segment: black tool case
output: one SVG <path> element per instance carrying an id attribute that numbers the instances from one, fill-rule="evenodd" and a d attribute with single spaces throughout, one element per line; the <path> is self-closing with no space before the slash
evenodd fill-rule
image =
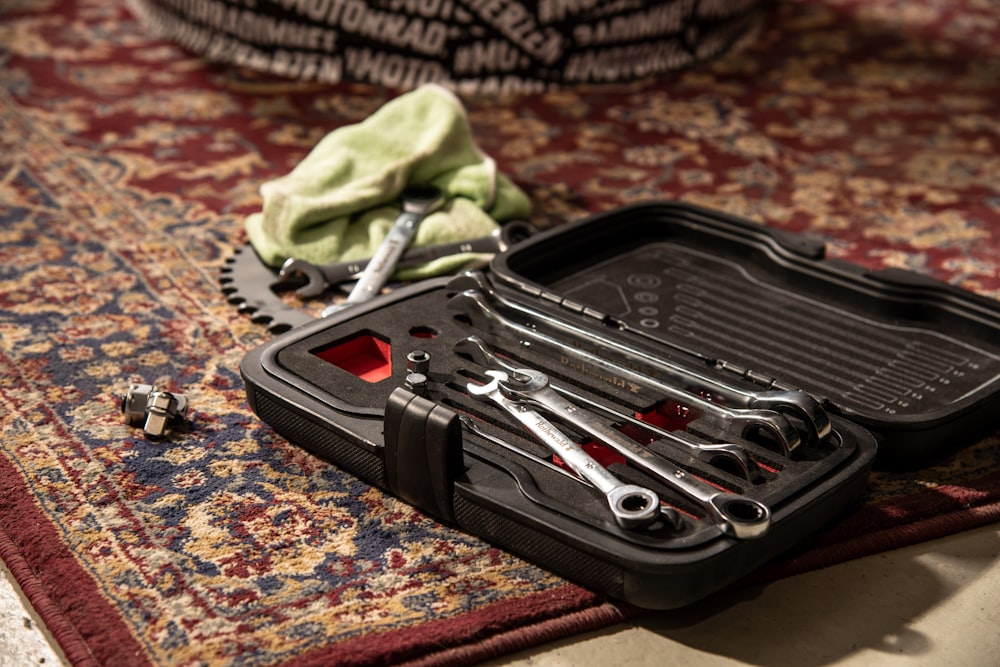
<path id="1" fill-rule="evenodd" d="M 622 208 L 531 237 L 495 258 L 488 270 L 418 283 L 285 333 L 248 354 L 241 365 L 250 404 L 258 416 L 289 440 L 444 521 L 587 586 L 644 608 L 682 607 L 738 579 L 815 531 L 859 498 L 876 457 L 887 465 L 912 465 L 995 429 L 1000 400 L 999 304 L 908 272 L 872 271 L 824 257 L 824 244 L 690 205 L 656 202 Z M 537 410 L 622 482 L 652 490 L 663 503 L 657 518 L 637 526 L 616 522 L 603 495 L 573 472 L 496 403 L 469 392 L 492 378 L 486 371 L 499 366 L 540 370 L 570 403 L 602 419 L 689 481 L 770 509 L 766 532 L 743 536 L 671 482 L 647 473 L 557 413 Z M 736 518 L 756 521 L 752 506 L 735 505 Z"/>

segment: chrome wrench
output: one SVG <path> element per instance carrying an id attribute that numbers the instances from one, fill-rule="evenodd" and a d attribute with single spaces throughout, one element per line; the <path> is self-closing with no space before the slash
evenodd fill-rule
<path id="1" fill-rule="evenodd" d="M 577 475 L 553 463 L 548 459 L 531 453 L 516 445 L 486 431 L 470 415 L 460 414 L 459 419 L 463 427 L 469 432 L 495 445 L 544 467 L 567 478 L 581 485 L 588 486 L 589 482 Z M 684 516 L 679 510 L 661 505 L 660 516 L 667 524 L 675 530 L 681 530 L 685 524 Z"/>
<path id="2" fill-rule="evenodd" d="M 569 400 L 578 403 L 584 403 L 621 421 L 625 421 L 654 433 L 664 441 L 668 442 L 699 460 L 712 465 L 724 461 L 737 469 L 743 478 L 750 480 L 759 477 L 760 469 L 742 446 L 730 443 L 713 443 L 695 442 L 609 407 L 601 405 L 561 385 L 549 384 L 553 389 Z M 503 370 L 509 373 L 517 372 L 517 366 L 497 356 L 485 340 L 478 336 L 469 336 L 457 342 L 454 348 L 456 353 L 471 359 L 479 365 L 489 369 Z"/>
<path id="3" fill-rule="evenodd" d="M 579 428 L 608 445 L 631 462 L 680 494 L 696 502 L 716 521 L 723 532 L 739 539 L 750 539 L 762 536 L 769 529 L 771 514 L 769 507 L 762 502 L 739 494 L 723 491 L 695 477 L 625 436 L 593 414 L 564 399 L 550 387 L 547 376 L 543 373 L 528 369 L 521 369 L 511 374 L 490 372 L 497 380 L 499 395 L 519 406 L 527 405 L 540 408 Z"/>
<path id="4" fill-rule="evenodd" d="M 690 368 L 679 366 L 652 355 L 646 355 L 611 337 L 607 337 L 581 327 L 576 327 L 553 320 L 523 305 L 510 301 L 499 294 L 481 272 L 466 272 L 450 283 L 451 288 L 462 290 L 473 289 L 480 291 L 490 303 L 512 310 L 545 328 L 558 330 L 559 337 L 569 336 L 584 340 L 606 354 L 611 354 L 628 366 L 651 377 L 690 387 L 689 391 L 705 390 L 720 398 L 727 406 L 744 409 L 768 410 L 787 415 L 801 424 L 808 439 L 815 443 L 829 435 L 832 425 L 828 414 L 814 397 L 801 390 L 779 389 L 755 391 L 734 387 Z M 702 361 L 710 361 L 706 357 L 682 348 L 684 354 L 693 354 Z"/>
<path id="5" fill-rule="evenodd" d="M 658 398 L 668 397 L 692 408 L 698 414 L 690 423 L 704 422 L 712 429 L 712 435 L 724 440 L 745 439 L 754 430 L 766 431 L 781 448 L 785 455 L 791 454 L 801 443 L 799 432 L 782 414 L 771 411 L 746 409 L 731 410 L 720 405 L 576 347 L 569 343 L 508 319 L 495 310 L 480 291 L 472 289 L 457 294 L 449 300 L 449 308 L 467 315 L 477 328 L 498 335 L 514 335 L 527 347 L 547 349 L 589 370 L 609 374 L 611 381 L 624 383 L 627 389 L 636 393 L 655 392 Z"/>
<path id="6" fill-rule="evenodd" d="M 419 225 L 426 216 L 443 205 L 445 199 L 443 193 L 436 187 L 429 185 L 410 185 L 402 192 L 402 211 L 377 249 L 345 302 L 326 307 L 322 312 L 322 316 L 326 317 L 358 303 L 369 300 L 378 294 L 394 272 L 399 261 L 415 234 Z"/>
<path id="7" fill-rule="evenodd" d="M 569 438 L 543 416 L 526 405 L 508 398 L 500 391 L 500 382 L 507 379 L 507 372 L 493 370 L 486 372 L 492 379 L 485 384 L 468 383 L 467 388 L 471 395 L 493 401 L 512 416 L 566 463 L 568 467 L 592 485 L 604 495 L 616 522 L 624 528 L 631 529 L 644 526 L 660 516 L 660 500 L 656 493 L 638 485 L 623 483 L 595 460 L 579 445 Z"/>
<path id="8" fill-rule="evenodd" d="M 506 224 L 489 235 L 469 240 L 406 249 L 395 268 L 400 270 L 452 255 L 466 253 L 503 253 L 509 246 L 531 234 L 533 229 L 527 223 L 514 221 Z M 278 275 L 281 282 L 292 282 L 298 278 L 304 278 L 307 283 L 295 289 L 296 294 L 303 298 L 318 297 L 334 286 L 357 278 L 371 262 L 370 258 L 320 265 L 296 258 L 288 258 L 282 266 Z"/>

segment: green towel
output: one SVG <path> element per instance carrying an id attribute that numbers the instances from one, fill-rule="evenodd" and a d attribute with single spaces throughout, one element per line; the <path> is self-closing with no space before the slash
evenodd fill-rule
<path id="1" fill-rule="evenodd" d="M 278 266 L 289 256 L 319 264 L 370 258 L 400 213 L 398 197 L 407 184 L 432 184 L 448 195 L 446 206 L 424 219 L 411 245 L 424 246 L 488 236 L 502 221 L 527 218 L 531 203 L 521 190 L 497 170 L 495 162 L 475 145 L 462 103 L 451 92 L 431 83 L 390 101 L 361 123 L 342 127 L 326 135 L 290 174 L 262 184 L 263 209 L 245 219 L 249 241 L 267 265 Z M 468 255 L 445 258 L 396 275 L 400 279 L 415 279 L 456 270 L 472 258 Z"/>

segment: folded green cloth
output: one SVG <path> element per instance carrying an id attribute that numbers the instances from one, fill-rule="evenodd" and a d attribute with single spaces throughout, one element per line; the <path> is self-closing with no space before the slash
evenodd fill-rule
<path id="1" fill-rule="evenodd" d="M 290 257 L 321 264 L 368 258 L 374 253 L 400 212 L 398 197 L 408 184 L 432 184 L 447 194 L 447 205 L 423 220 L 411 245 L 422 247 L 489 235 L 501 221 L 528 218 L 531 202 L 519 188 L 497 170 L 496 163 L 475 145 L 462 103 L 451 92 L 431 83 L 390 101 L 361 123 L 345 126 L 327 134 L 289 174 L 262 184 L 263 209 L 245 219 L 249 241 L 266 264 L 277 266 Z M 471 258 L 467 255 L 439 260 L 396 276 L 409 280 L 454 270 Z"/>

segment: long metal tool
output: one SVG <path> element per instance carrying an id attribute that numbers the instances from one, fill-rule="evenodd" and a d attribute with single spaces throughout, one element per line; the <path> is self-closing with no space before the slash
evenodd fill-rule
<path id="1" fill-rule="evenodd" d="M 515 221 L 504 224 L 490 235 L 467 240 L 428 246 L 407 248 L 396 265 L 396 270 L 411 267 L 448 256 L 465 253 L 497 253 L 505 251 L 510 245 L 530 235 L 534 231 L 527 223 Z M 332 287 L 358 278 L 371 262 L 371 258 L 320 265 L 296 258 L 290 258 L 282 265 L 279 276 L 280 281 L 288 283 L 305 278 L 306 283 L 295 289 L 297 295 L 304 298 L 318 297 Z"/>
<path id="2" fill-rule="evenodd" d="M 491 400 L 505 410 L 556 454 L 575 472 L 594 486 L 605 498 L 617 523 L 624 528 L 633 529 L 650 523 L 660 516 L 660 500 L 656 493 L 644 487 L 622 482 L 597 462 L 579 445 L 562 433 L 558 428 L 536 411 L 523 404 L 508 398 L 500 391 L 500 382 L 507 379 L 507 373 L 495 370 L 486 372 L 492 379 L 485 384 L 468 383 L 467 390 L 474 396 Z"/>
<path id="3" fill-rule="evenodd" d="M 584 486 L 591 485 L 586 480 L 543 457 L 531 453 L 516 445 L 488 432 L 479 425 L 473 417 L 460 413 L 459 419 L 463 427 L 469 432 L 497 446 L 512 452 Z M 664 522 L 675 530 L 681 530 L 685 524 L 684 515 L 678 510 L 661 504 L 660 515 Z"/>
<path id="4" fill-rule="evenodd" d="M 378 294 L 394 272 L 399 261 L 415 234 L 421 221 L 444 203 L 444 195 L 438 188 L 428 185 L 410 185 L 404 191 L 402 197 L 402 211 L 381 243 L 345 302 L 329 306 L 322 311 L 322 315 L 326 317 L 358 303 L 369 300 Z"/>
<path id="5" fill-rule="evenodd" d="M 470 271 L 460 275 L 450 283 L 450 288 L 462 291 L 472 289 L 478 290 L 490 303 L 494 311 L 501 307 L 531 322 L 535 331 L 552 333 L 560 338 L 583 341 L 604 356 L 616 359 L 619 366 L 625 365 L 649 377 L 680 386 L 691 392 L 707 392 L 729 407 L 756 410 L 769 410 L 782 413 L 801 425 L 807 440 L 815 442 L 828 436 L 832 428 L 829 416 L 817 400 L 804 391 L 776 389 L 754 391 L 729 385 L 712 376 L 674 364 L 658 356 L 643 353 L 612 336 L 605 335 L 546 316 L 528 307 L 505 298 L 496 291 L 483 273 Z"/>
<path id="6" fill-rule="evenodd" d="M 730 443 L 719 443 L 697 442 L 679 434 L 667 431 L 610 407 L 601 405 L 562 385 L 550 384 L 552 388 L 570 401 L 586 404 L 589 408 L 598 410 L 616 419 L 626 422 L 655 433 L 659 438 L 696 459 L 712 465 L 727 464 L 727 468 L 737 470 L 744 479 L 752 480 L 759 477 L 760 469 L 742 446 Z M 467 357 L 484 368 L 503 370 L 509 373 L 517 372 L 517 366 L 497 355 L 485 340 L 478 336 L 469 336 L 457 342 L 454 348 L 457 354 Z"/>
<path id="7" fill-rule="evenodd" d="M 547 376 L 543 373 L 528 369 L 522 369 L 510 374 L 494 371 L 490 372 L 497 380 L 499 395 L 523 408 L 524 404 L 540 408 L 581 429 L 611 447 L 628 460 L 680 494 L 698 503 L 719 525 L 723 531 L 739 539 L 752 539 L 765 534 L 769 528 L 771 513 L 769 507 L 759 501 L 742 495 L 721 490 L 695 477 L 622 434 L 595 415 L 566 400 L 550 387 Z"/>
<path id="8" fill-rule="evenodd" d="M 494 335 L 516 337 L 526 346 L 543 349 L 570 360 L 589 372 L 598 371 L 612 381 L 626 383 L 632 387 L 654 393 L 660 398 L 670 398 L 690 407 L 691 414 L 690 425 L 705 424 L 712 435 L 724 440 L 751 439 L 755 432 L 764 432 L 788 455 L 802 443 L 798 430 L 781 414 L 773 411 L 746 409 L 733 410 L 659 380 L 576 347 L 569 342 L 540 332 L 506 318 L 493 308 L 481 291 L 472 289 L 461 292 L 450 299 L 448 307 L 469 317 L 473 325 Z"/>

